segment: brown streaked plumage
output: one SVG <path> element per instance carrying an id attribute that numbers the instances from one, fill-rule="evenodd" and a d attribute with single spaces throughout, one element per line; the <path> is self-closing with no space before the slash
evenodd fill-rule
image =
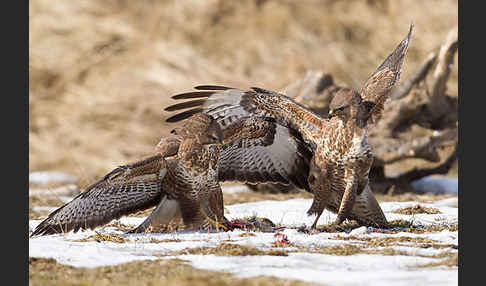
<path id="1" fill-rule="evenodd" d="M 207 215 L 214 220 L 223 221 L 223 203 L 221 190 L 217 181 L 217 146 L 208 144 L 220 143 L 221 130 L 208 115 L 198 114 L 184 122 L 181 128 L 185 131 L 173 138 L 166 139 L 167 144 L 158 144 L 159 149 L 162 153 L 133 164 L 118 167 L 108 174 L 102 179 L 89 187 L 71 201 L 53 212 L 42 222 L 35 229 L 31 236 L 65 232 L 82 229 L 92 229 L 119 217 L 152 207 L 157 206 L 145 221 L 131 232 L 141 232 L 150 226 L 157 227 L 162 224 L 166 224 L 176 217 L 181 216 L 187 228 L 192 229 L 200 227 Z"/>
<path id="2" fill-rule="evenodd" d="M 205 218 L 226 222 L 223 213 L 223 198 L 219 181 L 233 180 L 247 183 L 271 182 L 297 185 L 302 188 L 306 188 L 307 169 L 312 154 L 296 133 L 289 129 L 276 124 L 271 120 L 260 118 L 242 118 L 231 124 L 223 132 L 210 116 L 200 113 L 185 120 L 182 126 L 175 128 L 172 132 L 174 137 L 162 138 L 157 147 L 159 154 L 134 164 L 118 167 L 67 204 L 53 212 L 37 227 L 31 236 L 64 232 L 97 227 L 122 216 L 152 207 L 157 206 L 144 222 L 130 232 L 143 232 L 150 226 L 156 229 L 161 225 L 169 223 L 173 218 L 181 217 L 187 228 L 210 227 Z M 282 148 L 289 151 L 288 156 L 276 157 Z M 205 145 L 220 142 L 224 135 L 225 145 Z M 282 139 L 286 143 L 274 145 Z"/>
<path id="3" fill-rule="evenodd" d="M 202 112 L 211 116 L 224 128 L 234 121 L 244 117 L 267 117 L 297 133 L 314 153 L 309 168 L 308 184 L 314 195 L 314 201 L 307 214 L 317 216 L 312 228 L 315 228 L 319 218 L 325 208 L 338 213 L 337 225 L 347 218 L 357 219 L 361 223 L 383 227 L 389 224 L 369 187 L 368 176 L 372 161 L 372 152 L 367 140 L 367 129 L 380 116 L 390 91 L 399 79 L 402 64 L 409 45 L 413 25 L 411 25 L 408 35 L 377 69 L 366 82 L 360 92 L 349 89 L 342 89 L 333 99 L 330 105 L 330 118 L 322 118 L 287 96 L 271 91 L 254 87 L 247 91 L 227 87 L 206 85 L 194 87 L 199 91 L 186 93 L 173 96 L 174 99 L 198 99 L 169 107 L 165 110 L 172 111 L 188 108 L 193 108 L 168 118 L 167 122 L 175 122 L 196 113 Z"/>

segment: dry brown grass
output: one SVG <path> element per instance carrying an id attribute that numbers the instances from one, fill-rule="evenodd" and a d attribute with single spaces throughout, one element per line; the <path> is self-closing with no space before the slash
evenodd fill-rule
<path id="1" fill-rule="evenodd" d="M 441 212 L 438 209 L 434 208 L 428 208 L 418 204 L 413 206 L 401 208 L 393 211 L 393 213 L 404 214 L 408 215 L 421 214 L 437 214 Z"/>
<path id="2" fill-rule="evenodd" d="M 431 248 L 438 249 L 458 247 L 456 245 L 450 244 L 441 244 L 434 240 L 422 237 L 397 236 L 377 237 L 359 237 L 352 235 L 348 236 L 337 236 L 329 239 L 333 240 L 356 241 L 360 241 L 364 243 L 359 247 L 362 249 L 368 248 L 387 247 L 402 245 L 419 248 Z"/>
<path id="3" fill-rule="evenodd" d="M 221 286 L 225 285 L 246 286 L 265 286 L 272 285 L 295 286 L 317 285 L 315 284 L 292 280 L 261 276 L 252 278 L 236 278 L 229 274 L 205 270 L 200 270 L 185 264 L 180 260 L 174 259 L 167 260 L 163 259 L 155 261 L 146 260 L 127 263 L 114 266 L 109 266 L 93 268 L 77 268 L 57 263 L 54 259 L 34 258 L 29 258 L 29 285 L 40 285 L 44 286 L 53 285 L 91 285 L 95 286 L 116 285 L 137 285 L 192 286 Z"/>
<path id="4" fill-rule="evenodd" d="M 215 247 L 190 248 L 185 250 L 182 250 L 174 254 L 172 253 L 169 255 L 199 254 L 206 255 L 212 254 L 219 256 L 248 256 L 261 255 L 282 256 L 286 256 L 288 255 L 287 251 L 280 250 L 276 249 L 267 250 L 263 250 L 250 246 L 243 245 L 237 244 L 226 243 L 222 243 Z"/>
<path id="5" fill-rule="evenodd" d="M 440 255 L 435 258 L 443 258 L 439 261 L 425 264 L 417 265 L 416 267 L 422 268 L 427 267 L 431 267 L 446 266 L 451 267 L 458 266 L 458 253 L 445 253 L 442 255 Z"/>
<path id="6" fill-rule="evenodd" d="M 81 242 L 85 242 L 94 240 L 95 241 L 100 242 L 105 241 L 117 243 L 125 243 L 130 241 L 122 236 L 116 235 L 97 232 L 95 234 L 87 237 L 76 241 Z"/>
<path id="7" fill-rule="evenodd" d="M 374 195 L 379 202 L 399 202 L 412 201 L 424 203 L 431 203 L 448 198 L 457 197 L 457 194 L 435 194 L 431 193 L 421 194 L 410 193 L 396 194 L 385 194 L 375 193 Z"/>
<path id="8" fill-rule="evenodd" d="M 29 171 L 52 169 L 64 171 L 80 178 L 82 188 L 115 167 L 149 155 L 161 136 L 166 136 L 172 127 L 162 122 L 168 115 L 160 110 L 169 103 L 169 94 L 191 89 L 195 84 L 210 83 L 230 85 L 244 88 L 255 85 L 278 90 L 289 84 L 310 69 L 321 69 L 332 73 L 338 83 L 355 87 L 360 85 L 402 38 L 411 22 L 415 22 L 415 33 L 405 64 L 402 78 L 406 78 L 429 52 L 436 50 L 448 31 L 457 24 L 457 1 L 385 1 L 340 1 L 326 0 L 290 1 L 286 0 L 232 1 L 217 0 L 211 1 L 83 1 L 29 0 Z M 453 94 L 457 93 L 457 69 L 448 89 Z"/>

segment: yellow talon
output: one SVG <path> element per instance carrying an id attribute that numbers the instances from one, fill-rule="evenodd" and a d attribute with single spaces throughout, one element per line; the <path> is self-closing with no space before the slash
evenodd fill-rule
<path id="1" fill-rule="evenodd" d="M 215 221 L 207 216 L 206 215 L 206 219 L 217 229 L 219 229 L 219 227 L 223 228 L 226 231 L 228 231 L 228 228 L 222 224 L 216 221 Z"/>

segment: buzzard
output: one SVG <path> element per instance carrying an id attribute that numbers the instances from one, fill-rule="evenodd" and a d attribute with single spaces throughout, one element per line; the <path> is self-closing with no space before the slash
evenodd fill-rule
<path id="1" fill-rule="evenodd" d="M 247 91 L 223 86 L 206 85 L 194 87 L 197 91 L 174 95 L 173 99 L 196 99 L 169 106 L 164 110 L 171 111 L 192 108 L 167 118 L 167 122 L 175 122 L 201 112 L 210 115 L 219 123 L 223 130 L 233 122 L 244 117 L 272 118 L 277 123 L 290 129 L 297 133 L 312 151 L 313 155 L 310 164 L 307 179 L 308 186 L 314 195 L 313 203 L 307 213 L 311 215 L 317 215 L 311 229 L 315 229 L 320 216 L 325 208 L 337 213 L 336 225 L 347 219 L 354 219 L 361 223 L 382 227 L 386 227 L 388 223 L 368 184 L 368 175 L 373 159 L 371 149 L 367 140 L 367 129 L 372 127 L 374 122 L 380 118 L 390 91 L 399 79 L 404 58 L 407 52 L 413 28 L 412 24 L 407 35 L 370 77 L 359 91 L 343 88 L 334 97 L 330 104 L 329 118 L 323 118 L 285 95 L 272 91 L 254 87 Z M 287 156 L 283 151 L 279 156 Z"/>
<path id="2" fill-rule="evenodd" d="M 200 112 L 185 120 L 182 126 L 176 128 L 172 131 L 173 137 L 162 138 L 157 147 L 158 154 L 136 163 L 116 168 L 99 181 L 89 187 L 70 202 L 51 213 L 34 231 L 31 236 L 59 233 L 97 227 L 125 215 L 156 206 L 153 211 L 139 227 L 129 231 L 133 233 L 144 232 L 149 226 L 156 227 L 169 223 L 173 218 L 182 217 L 186 228 L 212 227 L 207 223 L 216 221 L 215 227 L 222 226 L 219 222 L 228 223 L 223 214 L 223 198 L 219 181 L 231 180 L 250 183 L 269 182 L 297 185 L 302 188 L 307 188 L 306 175 L 312 154 L 303 141 L 292 130 L 276 124 L 273 120 L 258 118 L 241 118 L 222 130 L 213 118 Z M 284 144 L 274 145 L 276 141 L 284 141 Z M 283 152 L 287 156 L 275 156 Z"/>
<path id="3" fill-rule="evenodd" d="M 191 228 L 199 227 L 206 215 L 215 219 L 222 219 L 223 215 L 222 197 L 221 190 L 206 179 L 216 176 L 217 161 L 213 151 L 214 145 L 222 140 L 219 127 L 209 116 L 201 115 L 185 120 L 183 127 L 189 132 L 175 139 L 166 139 L 167 144 L 159 143 L 159 148 L 162 152 L 154 156 L 135 163 L 118 167 L 90 186 L 70 202 L 54 211 L 43 221 L 36 228 L 31 236 L 67 232 L 71 230 L 77 231 L 81 228 L 94 228 L 107 223 L 122 216 L 152 207 L 157 206 L 144 222 L 131 232 L 139 232 L 145 230 L 149 225 L 167 224 L 173 217 L 182 216 L 185 225 Z"/>

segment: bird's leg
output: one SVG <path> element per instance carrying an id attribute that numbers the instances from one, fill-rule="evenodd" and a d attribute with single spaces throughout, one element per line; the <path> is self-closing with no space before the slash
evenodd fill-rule
<path id="1" fill-rule="evenodd" d="M 229 229 L 221 223 L 216 215 L 215 216 L 211 208 L 208 200 L 204 200 L 202 204 L 202 209 L 205 216 L 205 218 L 208 222 L 214 226 L 216 230 L 220 230 L 218 229 L 222 228 L 226 231 Z"/>
<path id="2" fill-rule="evenodd" d="M 336 221 L 335 220 L 334 225 L 338 225 L 342 223 L 350 214 L 356 200 L 358 185 L 358 177 L 355 170 L 349 167 L 346 171 L 345 176 L 346 186 L 341 202 Z"/>
<path id="3" fill-rule="evenodd" d="M 226 231 L 228 231 L 228 229 L 224 224 L 219 222 L 219 221 L 216 220 L 216 221 L 207 216 L 205 217 L 208 222 L 215 227 L 216 230 L 220 230 L 218 229 L 222 228 Z"/>
<path id="4" fill-rule="evenodd" d="M 315 220 L 311 227 L 312 230 L 316 230 L 317 229 L 316 225 L 317 227 L 317 223 L 319 219 L 322 214 L 323 210 L 321 210 L 319 214 L 317 215 Z M 325 208 L 321 208 L 323 209 Z"/>

